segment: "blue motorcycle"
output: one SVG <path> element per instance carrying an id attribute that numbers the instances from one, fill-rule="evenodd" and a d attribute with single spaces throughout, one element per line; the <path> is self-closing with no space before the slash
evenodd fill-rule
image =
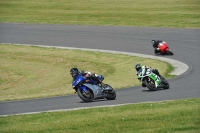
<path id="1" fill-rule="evenodd" d="M 104 84 L 102 81 L 101 84 L 98 84 L 84 83 L 85 78 L 84 80 L 84 77 L 80 74 L 79 74 L 72 83 L 72 86 L 78 94 L 78 95 L 83 101 L 87 102 L 91 102 L 96 99 L 101 99 L 114 100 L 116 97 L 116 93 L 114 89 L 109 85 L 108 84 Z M 101 75 L 98 77 L 101 81 L 105 78 L 101 79 L 102 77 Z"/>

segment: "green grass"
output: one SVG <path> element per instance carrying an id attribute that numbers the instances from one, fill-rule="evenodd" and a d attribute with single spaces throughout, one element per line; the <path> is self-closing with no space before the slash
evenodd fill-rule
<path id="1" fill-rule="evenodd" d="M 102 25 L 127 26 L 158 27 L 193 28 L 200 28 L 200 0 L 55 0 L 4 0 L 0 0 L 0 22 L 7 22 L 30 23 L 60 24 L 85 25 Z"/>
<path id="2" fill-rule="evenodd" d="M 0 101 L 11 100 L 23 99 L 27 99 L 41 97 L 45 97 L 67 95 L 73 94 L 74 91 L 71 86 L 72 80 L 71 76 L 69 72 L 72 67 L 76 67 L 82 70 L 87 70 L 95 73 L 104 75 L 105 78 L 104 83 L 110 84 L 114 89 L 124 88 L 141 84 L 137 78 L 135 74 L 136 72 L 134 68 L 135 64 L 139 62 L 144 65 L 151 66 L 152 68 L 156 68 L 161 71 L 159 72 L 167 78 L 171 78 L 174 76 L 167 74 L 173 70 L 173 68 L 170 64 L 161 61 L 150 59 L 145 59 L 137 57 L 125 55 L 113 54 L 106 53 L 100 52 L 95 52 L 76 50 L 72 50 L 51 48 L 47 48 L 11 45 L 6 45 L 0 44 L 0 76 L 1 74 L 0 83 Z M 125 77 L 127 78 L 120 78 Z"/>
<path id="3" fill-rule="evenodd" d="M 45 112 L 37 114 L 25 115 L 17 115 L 4 117 L 0 117 L 0 132 L 5 133 L 45 133 L 75 133 L 79 132 L 86 133 L 146 133 L 195 133 L 199 132 L 200 128 L 200 119 L 199 110 L 200 98 L 195 99 L 185 99 L 173 101 L 167 101 L 151 103 L 145 103 L 126 105 L 115 107 L 111 107 L 91 108 L 79 110 L 57 112 L 49 113 L 50 112 Z"/>

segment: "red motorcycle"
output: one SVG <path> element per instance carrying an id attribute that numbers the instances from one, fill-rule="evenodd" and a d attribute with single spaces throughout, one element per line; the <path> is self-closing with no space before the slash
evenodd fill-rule
<path id="1" fill-rule="evenodd" d="M 156 54 L 167 55 L 173 55 L 173 53 L 169 48 L 166 42 L 162 41 L 164 42 L 159 43 L 158 47 L 160 50 L 160 52 Z"/>

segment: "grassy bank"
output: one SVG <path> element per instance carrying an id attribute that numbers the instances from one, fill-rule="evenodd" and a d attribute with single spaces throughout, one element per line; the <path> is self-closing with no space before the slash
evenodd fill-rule
<path id="1" fill-rule="evenodd" d="M 170 64 L 156 60 L 150 59 L 146 59 L 125 55 L 112 54 L 99 52 L 93 52 L 77 50 L 68 50 L 51 48 L 31 47 L 27 46 L 5 45 L 0 45 L 0 87 L 0 101 L 9 100 L 24 99 L 40 97 L 58 96 L 65 95 L 73 94 L 74 91 L 71 86 L 72 79 L 69 72 L 72 67 L 76 67 L 82 70 L 88 70 L 95 73 L 99 74 L 103 74 L 105 78 L 104 82 L 110 84 L 113 88 L 117 89 L 127 87 L 139 85 L 141 84 L 137 79 L 135 74 L 136 72 L 134 68 L 135 64 L 139 62 L 144 65 L 151 66 L 158 69 L 162 75 L 163 75 L 167 78 L 173 77 L 167 74 L 174 69 Z M 120 78 L 125 77 L 127 78 Z"/>
<path id="2" fill-rule="evenodd" d="M 37 23 L 60 24 L 87 25 L 111 25 L 120 26 L 124 25 L 128 26 L 157 27 L 176 27 L 189 28 L 200 28 L 200 0 L 140 0 L 142 1 L 136 0 L 66 0 L 33 0 L 11 0 L 7 1 L 5 0 L 0 0 L 0 22 L 8 22 L 31 23 Z"/>
<path id="3" fill-rule="evenodd" d="M 2 117 L 0 117 L 0 132 L 5 133 L 19 133 L 23 132 L 36 133 L 42 133 L 46 132 L 51 133 L 75 133 L 79 132 L 86 133 L 135 133 L 197 133 L 200 129 L 200 119 L 199 110 L 200 98 L 196 99 L 187 99 L 172 101 L 161 102 L 151 103 L 147 103 L 127 105 L 116 107 L 107 107 L 88 109 L 69 111 L 58 112 L 50 113 L 46 112 L 37 114 L 25 115 Z"/>

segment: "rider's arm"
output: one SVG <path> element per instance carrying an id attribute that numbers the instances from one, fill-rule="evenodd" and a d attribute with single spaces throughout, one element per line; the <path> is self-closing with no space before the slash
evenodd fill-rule
<path id="1" fill-rule="evenodd" d="M 160 49 L 157 49 L 159 44 L 160 43 L 164 41 L 161 40 L 156 40 L 155 43 L 154 47 L 157 51 L 158 50 Z"/>
<path id="2" fill-rule="evenodd" d="M 145 66 L 146 71 L 148 69 L 150 69 L 151 72 L 152 68 L 147 66 Z"/>
<path id="3" fill-rule="evenodd" d="M 151 69 L 151 67 L 147 66 L 142 66 L 142 69 Z"/>
<path id="4" fill-rule="evenodd" d="M 89 77 L 91 76 L 91 72 L 82 70 L 81 72 L 82 76 Z"/>

